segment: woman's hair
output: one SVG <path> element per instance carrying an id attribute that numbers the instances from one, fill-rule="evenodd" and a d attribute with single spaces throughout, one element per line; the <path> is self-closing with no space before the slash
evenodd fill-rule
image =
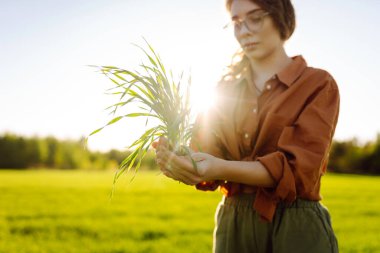
<path id="1" fill-rule="evenodd" d="M 290 38 L 293 33 L 295 29 L 296 24 L 295 17 L 295 12 L 291 0 L 246 0 L 252 2 L 260 6 L 264 10 L 268 12 L 280 34 L 281 39 L 286 40 Z M 244 54 L 243 50 L 241 48 L 233 57 L 231 65 L 229 66 L 226 74 L 224 74 L 221 81 L 226 81 L 231 79 L 235 79 L 243 70 L 247 66 L 248 62 L 248 58 Z M 226 0 L 226 8 L 230 13 L 232 2 L 238 0 Z"/>

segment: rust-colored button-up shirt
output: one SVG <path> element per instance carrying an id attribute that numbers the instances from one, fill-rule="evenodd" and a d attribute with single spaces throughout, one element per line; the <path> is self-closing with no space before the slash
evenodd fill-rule
<path id="1" fill-rule="evenodd" d="M 309 67 L 301 56 L 296 56 L 288 66 L 272 78 L 266 82 L 262 94 L 258 94 L 252 81 L 249 66 L 237 80 L 220 83 L 217 87 L 217 103 L 209 112 L 198 116 L 196 124 L 199 128 L 192 140 L 192 146 L 196 149 L 200 147 L 202 151 L 227 160 L 243 161 L 258 161 L 262 163 L 276 182 L 276 186 L 272 188 L 257 188 L 255 201 L 252 205 L 262 218 L 272 221 L 278 201 L 290 203 L 297 198 L 313 200 L 320 200 L 320 183 L 321 177 L 326 171 L 329 151 L 337 122 L 339 111 L 339 91 L 336 83 L 330 74 L 323 70 Z M 238 194 L 245 185 L 234 182 L 219 181 L 203 182 L 196 186 L 201 190 L 215 190 L 219 185 L 226 196 Z"/>

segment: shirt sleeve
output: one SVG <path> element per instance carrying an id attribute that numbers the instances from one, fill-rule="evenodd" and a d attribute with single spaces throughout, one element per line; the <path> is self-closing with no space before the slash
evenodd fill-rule
<path id="1" fill-rule="evenodd" d="M 271 195 L 271 199 L 276 201 L 281 200 L 288 202 L 294 201 L 297 196 L 302 197 L 297 192 L 309 193 L 313 191 L 317 185 L 320 177 L 324 172 L 330 147 L 337 122 L 339 111 L 340 98 L 338 88 L 331 76 L 326 85 L 316 91 L 310 97 L 299 116 L 293 124 L 284 128 L 279 138 L 276 151 L 257 158 L 266 168 L 277 184 L 272 190 L 265 193 Z"/>

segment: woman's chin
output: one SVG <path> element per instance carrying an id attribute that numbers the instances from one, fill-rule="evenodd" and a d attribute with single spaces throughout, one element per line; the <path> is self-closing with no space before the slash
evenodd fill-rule
<path id="1" fill-rule="evenodd" d="M 274 53 L 274 51 L 268 50 L 262 50 L 258 48 L 256 48 L 252 50 L 244 50 L 244 54 L 249 58 L 253 60 L 260 61 L 267 59 Z"/>
<path id="2" fill-rule="evenodd" d="M 262 51 L 257 48 L 253 48 L 255 49 L 250 49 L 244 50 L 245 55 L 249 58 L 254 59 L 259 59 L 263 58 L 264 55 Z"/>

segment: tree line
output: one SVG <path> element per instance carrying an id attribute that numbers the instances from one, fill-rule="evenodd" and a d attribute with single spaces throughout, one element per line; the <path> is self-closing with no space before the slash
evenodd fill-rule
<path id="1" fill-rule="evenodd" d="M 117 168 L 124 158 L 130 154 L 130 151 L 111 150 L 107 152 L 97 152 L 86 149 L 84 145 L 84 138 L 77 140 L 59 140 L 54 137 L 25 137 L 13 134 L 7 133 L 0 136 L 0 168 L 18 169 L 33 168 L 79 169 L 106 169 Z M 366 174 L 380 174 L 380 133 L 375 141 L 360 144 L 356 139 L 344 141 L 334 141 L 330 153 L 328 168 L 331 171 L 339 173 Z M 152 152 L 147 155 L 142 163 L 142 167 L 150 169 L 155 169 L 154 153 Z"/>
<path id="2" fill-rule="evenodd" d="M 27 137 L 15 135 L 16 134 L 7 133 L 0 136 L 0 168 L 11 169 L 42 168 L 67 169 L 86 169 L 90 170 L 103 169 L 112 169 L 117 168 L 124 158 L 128 156 L 131 152 L 127 151 L 111 150 L 107 152 L 92 151 L 87 149 L 84 144 L 85 140 L 84 138 L 77 140 L 60 140 L 51 136 L 42 138 L 40 137 Z M 153 154 L 149 154 L 147 160 L 142 162 L 143 167 L 154 168 L 154 163 Z"/>
<path id="3" fill-rule="evenodd" d="M 367 174 L 380 175 L 380 134 L 378 134 L 376 140 L 367 142 L 363 144 L 359 144 L 358 140 L 356 138 L 346 141 L 334 141 L 332 148 L 330 152 L 329 164 L 328 166 L 330 171 L 341 173 L 358 174 Z"/>

